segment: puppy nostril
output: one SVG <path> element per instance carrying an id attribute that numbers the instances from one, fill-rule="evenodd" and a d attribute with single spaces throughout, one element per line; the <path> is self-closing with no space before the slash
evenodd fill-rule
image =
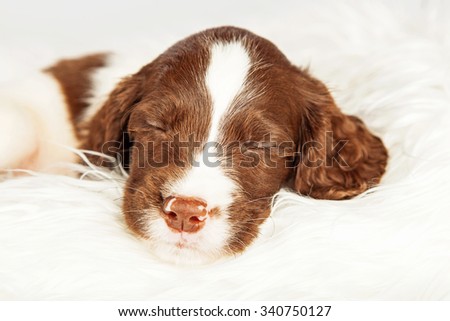
<path id="1" fill-rule="evenodd" d="M 195 216 L 193 216 L 189 218 L 189 221 L 194 224 L 198 224 L 199 223 L 204 221 L 199 218 L 200 217 Z"/>
<path id="2" fill-rule="evenodd" d="M 172 220 L 177 220 L 178 218 L 177 214 L 173 212 L 170 212 L 166 213 L 167 217 Z"/>

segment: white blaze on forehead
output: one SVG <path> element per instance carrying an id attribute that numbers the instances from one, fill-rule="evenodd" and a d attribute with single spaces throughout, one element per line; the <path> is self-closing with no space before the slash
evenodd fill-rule
<path id="1" fill-rule="evenodd" d="M 209 64 L 205 76 L 205 83 L 212 101 L 212 119 L 207 142 L 212 142 L 217 141 L 220 127 L 220 121 L 227 111 L 234 99 L 240 92 L 245 85 L 246 78 L 250 67 L 251 61 L 247 51 L 242 43 L 236 41 L 227 43 L 216 43 L 211 46 Z M 173 194 L 200 197 L 206 201 L 209 209 L 217 207 L 225 211 L 231 203 L 233 191 L 236 191 L 237 185 L 224 171 L 218 164 L 218 160 L 212 156 L 215 152 L 215 147 L 208 144 L 208 148 L 204 149 L 202 154 L 197 155 L 195 157 L 197 164 L 189 170 L 183 178 L 175 182 L 171 183 L 170 189 Z"/>
<path id="2" fill-rule="evenodd" d="M 217 43 L 212 46 L 210 52 L 210 61 L 206 72 L 205 81 L 209 93 L 212 100 L 212 118 L 210 130 L 208 137 L 208 141 L 215 141 L 218 137 L 219 128 L 221 119 L 226 112 L 233 100 L 239 93 L 244 86 L 245 82 L 250 66 L 251 61 L 247 51 L 241 42 L 232 42 L 230 43 Z"/>

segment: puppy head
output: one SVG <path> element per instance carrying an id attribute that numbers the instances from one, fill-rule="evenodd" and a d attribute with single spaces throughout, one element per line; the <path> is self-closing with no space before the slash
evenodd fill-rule
<path id="1" fill-rule="evenodd" d="M 290 64 L 283 54 L 270 42 L 242 29 L 227 27 L 207 30 L 179 42 L 137 73 L 123 80 L 111 94 L 104 106 L 89 123 L 90 133 L 85 140 L 83 147 L 119 157 L 129 170 L 129 177 L 125 189 L 123 211 L 129 228 L 138 235 L 147 240 L 157 255 L 169 261 L 199 263 L 213 260 L 224 255 L 242 252 L 257 237 L 259 225 L 269 216 L 272 197 L 282 186 L 290 187 L 301 194 L 324 199 L 345 199 L 361 193 L 379 181 L 386 165 L 387 153 L 381 141 L 369 132 L 359 119 L 341 113 L 324 85 L 302 70 Z"/>

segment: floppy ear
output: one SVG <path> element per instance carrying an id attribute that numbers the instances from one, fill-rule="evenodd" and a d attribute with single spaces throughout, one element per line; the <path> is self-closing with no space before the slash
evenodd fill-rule
<path id="1" fill-rule="evenodd" d="M 345 115 L 339 110 L 327 89 L 321 82 L 307 76 L 309 85 L 305 86 L 308 91 L 302 94 L 304 100 L 301 104 L 301 119 L 297 149 L 299 153 L 298 165 L 296 169 L 294 185 L 296 191 L 301 194 L 320 199 L 330 199 L 334 200 L 351 198 L 378 184 L 385 171 L 388 156 L 387 151 L 381 140 L 370 132 L 359 118 Z"/>
<path id="2" fill-rule="evenodd" d="M 98 112 L 86 123 L 82 125 L 81 132 L 85 128 L 86 135 L 82 140 L 81 148 L 106 154 L 119 160 L 126 169 L 128 167 L 129 155 L 128 155 L 131 145 L 127 130 L 127 126 L 130 114 L 134 106 L 141 100 L 142 96 L 143 77 L 137 74 L 122 80 L 111 93 L 107 100 Z M 112 167 L 118 164 L 99 156 L 88 155 L 89 160 L 95 165 Z"/>

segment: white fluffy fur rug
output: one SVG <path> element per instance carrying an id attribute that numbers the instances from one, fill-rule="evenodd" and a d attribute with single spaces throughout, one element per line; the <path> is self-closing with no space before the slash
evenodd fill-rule
<path id="1" fill-rule="evenodd" d="M 208 2 L 180 3 L 178 10 L 137 1 L 130 2 L 130 8 L 89 6 L 85 0 L 76 5 L 84 8 L 50 8 L 57 2 L 45 0 L 49 8 L 36 12 L 30 0 L 29 14 L 13 4 L 8 13 L 0 13 L 6 31 L 0 67 L 3 71 L 2 82 L 59 56 L 101 49 L 139 50 L 144 44 L 159 51 L 149 53 L 153 56 L 179 38 L 204 28 L 224 24 L 232 24 L 248 28 L 272 40 L 294 61 L 310 67 L 314 75 L 326 82 L 343 110 L 361 116 L 372 130 L 382 137 L 390 152 L 390 164 L 381 186 L 362 196 L 348 201 L 320 201 L 281 191 L 272 215 L 263 228 L 260 239 L 241 256 L 201 267 L 178 267 L 159 262 L 139 241 L 126 231 L 120 211 L 122 178 L 112 173 L 97 173 L 100 180 L 80 180 L 68 177 L 39 174 L 0 182 L 0 299 L 341 299 L 450 299 L 450 98 L 450 6 L 444 2 L 348 2 L 300 1 L 285 2 L 224 2 L 213 9 Z M 29 23 L 28 27 L 18 28 L 22 13 Z M 42 18 L 41 24 L 32 25 L 36 15 Z"/>

